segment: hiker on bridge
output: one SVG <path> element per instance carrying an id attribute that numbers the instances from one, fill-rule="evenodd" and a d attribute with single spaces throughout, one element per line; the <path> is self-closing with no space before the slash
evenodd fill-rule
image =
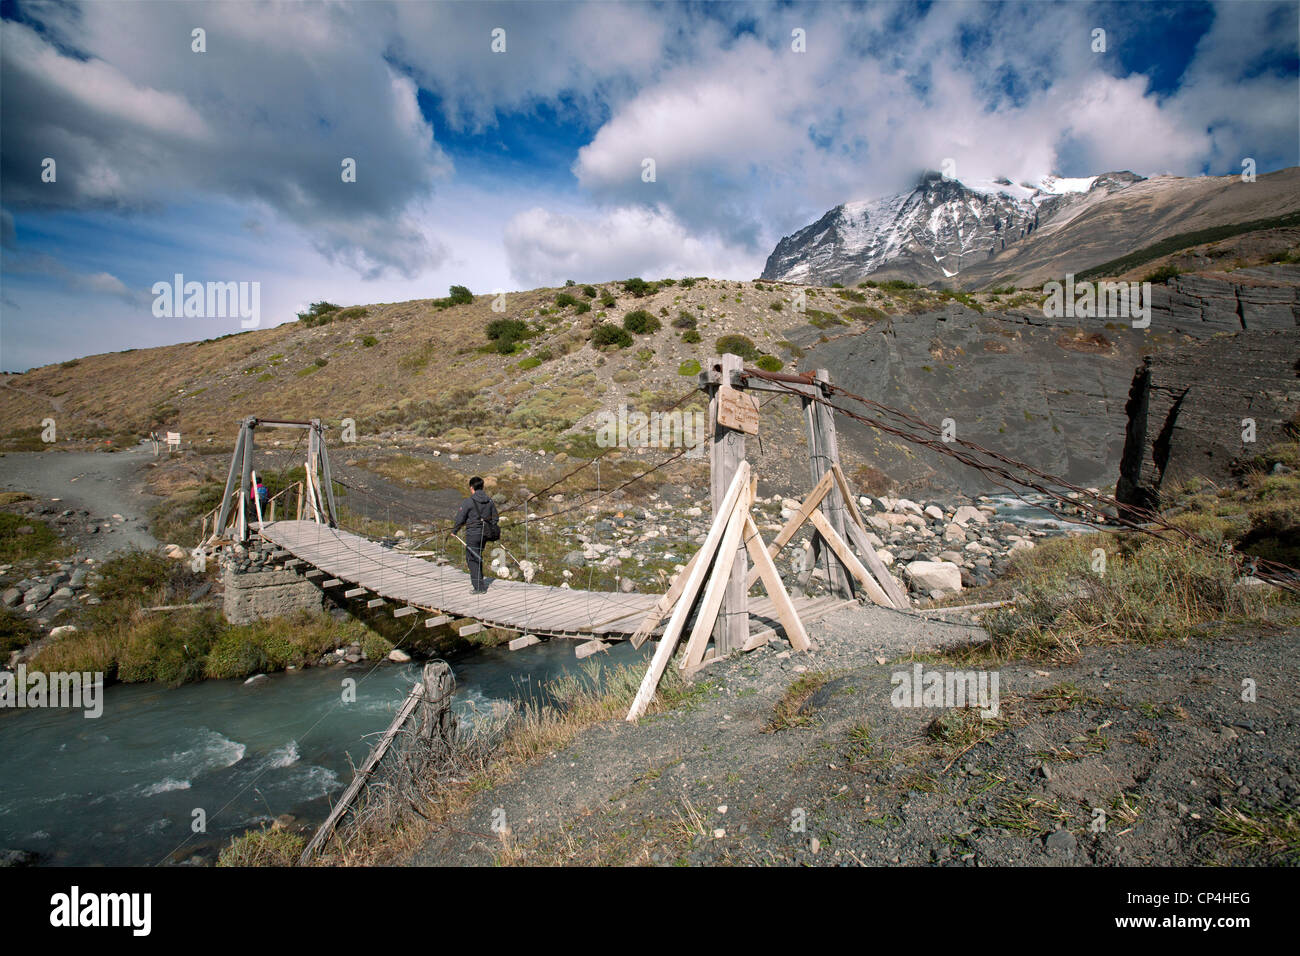
<path id="1" fill-rule="evenodd" d="M 269 496 L 269 491 L 262 479 L 256 472 L 252 472 L 252 482 L 249 490 L 250 504 L 260 505 L 263 515 L 268 504 Z"/>
<path id="2" fill-rule="evenodd" d="M 486 593 L 487 587 L 482 568 L 482 550 L 485 542 L 499 539 L 498 511 L 496 505 L 484 490 L 484 479 L 475 475 L 470 481 L 471 496 L 462 500 L 452 530 L 453 535 L 464 526 L 465 532 L 466 560 L 474 593 Z"/>

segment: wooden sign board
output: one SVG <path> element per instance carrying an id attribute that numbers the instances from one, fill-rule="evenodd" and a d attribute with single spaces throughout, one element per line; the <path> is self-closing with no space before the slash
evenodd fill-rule
<path id="1" fill-rule="evenodd" d="M 729 385 L 721 385 L 717 394 L 718 401 L 717 420 L 720 425 L 737 430 L 749 435 L 757 435 L 759 422 L 758 407 L 757 401 L 751 396 Z"/>

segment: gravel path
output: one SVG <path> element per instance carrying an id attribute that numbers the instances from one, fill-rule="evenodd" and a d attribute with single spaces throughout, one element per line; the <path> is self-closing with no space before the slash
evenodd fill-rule
<path id="1" fill-rule="evenodd" d="M 714 665 L 700 674 L 709 690 L 688 706 L 630 725 L 616 720 L 590 728 L 570 746 L 533 763 L 456 815 L 409 862 L 418 865 L 524 863 L 988 865 L 1166 864 L 1296 862 L 1295 830 L 1278 844 L 1256 839 L 1236 848 L 1219 827 L 1239 811 L 1265 832 L 1300 800 L 1300 728 L 1294 663 L 1300 631 L 1262 626 L 1255 632 L 1156 646 L 1091 647 L 1071 666 L 1012 663 L 1000 669 L 998 718 L 982 721 L 971 711 L 893 707 L 891 675 L 911 667 L 896 658 L 977 637 L 982 632 L 869 607 L 839 612 L 809 629 L 818 647 L 809 655 L 790 654 L 776 645 Z M 811 672 L 826 680 L 785 729 L 770 730 L 778 702 L 790 685 Z M 1256 681 L 1257 702 L 1241 701 L 1244 678 Z M 502 819 L 510 829 L 506 842 L 492 836 Z"/>
<path id="2" fill-rule="evenodd" d="M 92 557 L 99 560 L 114 552 L 131 548 L 154 549 L 159 544 L 148 532 L 148 513 L 159 499 L 144 490 L 143 471 L 153 454 L 146 448 L 138 446 L 117 452 L 9 452 L 0 457 L 0 490 L 24 492 L 40 500 L 56 513 L 66 510 L 89 512 L 84 524 L 93 519 L 106 527 L 94 535 L 74 534 L 75 542 L 82 557 Z M 122 521 L 111 519 L 114 514 L 121 515 Z"/>
<path id="3" fill-rule="evenodd" d="M 88 511 L 87 524 L 93 518 L 106 527 L 94 535 L 73 535 L 80 555 L 101 560 L 114 552 L 133 548 L 153 549 L 160 545 L 148 531 L 148 512 L 160 499 L 144 490 L 144 467 L 154 459 L 149 450 L 139 446 L 119 451 L 11 451 L 0 457 L 0 488 L 8 492 L 23 492 L 40 499 L 56 512 L 67 510 Z M 113 514 L 122 515 L 122 520 L 112 519 Z"/>

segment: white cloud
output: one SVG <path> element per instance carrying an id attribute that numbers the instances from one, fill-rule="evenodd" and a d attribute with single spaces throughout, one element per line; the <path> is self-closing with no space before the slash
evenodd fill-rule
<path id="1" fill-rule="evenodd" d="M 560 284 L 567 279 L 596 282 L 639 275 L 654 278 L 668 276 L 702 275 L 752 278 L 761 272 L 763 257 L 727 245 L 722 239 L 695 236 L 667 210 L 627 206 L 581 217 L 534 207 L 515 216 L 505 227 L 504 242 L 511 275 L 523 288 Z"/>
<path id="2" fill-rule="evenodd" d="M 6 22 L 3 30 L 5 137 L 3 164 L 6 204 L 150 211 L 168 204 L 225 198 L 261 204 L 298 227 L 319 251 L 372 277 L 388 270 L 410 276 L 436 265 L 442 252 L 408 211 L 414 200 L 427 198 L 452 169 L 418 110 L 416 84 L 384 63 L 385 38 L 366 26 L 366 9 L 301 5 L 210 5 L 198 10 L 185 4 L 90 4 L 74 8 L 36 7 L 36 15 L 47 19 L 48 39 L 23 23 Z M 189 33 L 197 17 L 207 29 L 207 53 L 192 52 Z M 55 158 L 59 175 L 55 184 L 40 181 L 41 159 Z M 357 160 L 357 182 L 344 183 L 340 165 L 345 157 Z M 83 53 L 84 59 L 63 53 L 54 42 Z"/>

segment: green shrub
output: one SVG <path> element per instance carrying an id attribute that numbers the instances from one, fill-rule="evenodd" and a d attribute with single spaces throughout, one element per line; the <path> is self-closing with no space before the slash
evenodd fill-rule
<path id="1" fill-rule="evenodd" d="M 697 318 L 685 310 L 681 310 L 678 317 L 674 320 L 672 324 L 674 328 L 683 329 L 694 329 L 698 327 L 698 322 Z"/>
<path id="2" fill-rule="evenodd" d="M 622 281 L 623 289 L 637 297 L 643 297 L 655 291 L 655 285 L 646 282 L 639 277 L 635 277 Z"/>
<path id="3" fill-rule="evenodd" d="M 728 334 L 718 338 L 715 343 L 715 350 L 717 354 L 733 353 L 750 362 L 756 361 L 762 353 L 756 346 L 753 341 L 746 336 L 738 334 Z"/>
<path id="4" fill-rule="evenodd" d="M 520 340 L 527 338 L 531 333 L 526 323 L 522 320 L 501 318 L 489 322 L 485 330 L 487 336 L 490 341 L 495 343 L 495 350 L 500 354 L 510 354 L 514 352 Z"/>
<path id="5" fill-rule="evenodd" d="M 361 340 L 363 347 L 369 348 L 378 344 L 378 339 L 372 335 L 365 335 Z"/>
<path id="6" fill-rule="evenodd" d="M 680 280 L 680 285 L 684 288 L 692 288 L 696 283 L 698 279 L 691 277 L 685 277 Z"/>
<path id="7" fill-rule="evenodd" d="M 609 323 L 602 322 L 593 329 L 591 340 L 592 345 L 598 349 L 603 349 L 608 347 L 627 348 L 633 344 L 633 338 L 626 329 Z"/>
<path id="8" fill-rule="evenodd" d="M 592 285 L 584 285 L 582 288 L 582 293 L 588 298 L 595 298 L 597 294 L 597 290 Z"/>
<path id="9" fill-rule="evenodd" d="M 473 295 L 467 287 L 459 285 L 451 285 L 449 291 L 448 302 L 453 305 L 464 304 L 470 304 L 473 300 Z"/>
<path id="10" fill-rule="evenodd" d="M 327 324 L 333 320 L 334 314 L 340 310 L 340 306 L 323 300 L 311 304 L 308 311 L 296 314 L 298 321 L 307 327 L 314 327 Z"/>
<path id="11" fill-rule="evenodd" d="M 691 344 L 699 343 L 701 339 L 700 333 L 694 329 L 690 329 L 682 334 L 682 341 Z"/>
<path id="12" fill-rule="evenodd" d="M 644 310 L 637 309 L 627 314 L 623 319 L 623 327 L 630 332 L 637 334 L 650 334 L 661 329 L 660 319 Z"/>
<path id="13" fill-rule="evenodd" d="M 765 371 L 772 372 L 778 372 L 783 368 L 784 364 L 781 360 L 771 355 L 761 355 L 756 362 L 757 367 Z"/>
<path id="14" fill-rule="evenodd" d="M 582 314 L 589 313 L 592 308 L 589 302 L 581 301 L 577 303 L 575 310 L 577 314 Z"/>
<path id="15" fill-rule="evenodd" d="M 542 360 L 535 356 L 530 356 L 517 363 L 517 368 L 526 371 L 537 367 L 542 364 Z"/>
<path id="16" fill-rule="evenodd" d="M 564 308 L 576 305 L 578 300 L 568 292 L 563 292 L 556 295 L 555 302 L 557 308 Z"/>
<path id="17" fill-rule="evenodd" d="M 780 300 L 774 300 L 769 304 L 769 308 L 774 311 L 782 311 L 783 307 L 783 302 Z"/>
<path id="18" fill-rule="evenodd" d="M 1154 270 L 1145 276 L 1142 281 L 1154 283 L 1162 283 L 1166 282 L 1170 279 L 1182 274 L 1182 270 L 1172 264 L 1167 264 Z"/>
<path id="19" fill-rule="evenodd" d="M 701 365 L 697 359 L 690 359 L 680 363 L 678 374 L 682 376 L 694 376 L 699 374 L 701 370 Z"/>
<path id="20" fill-rule="evenodd" d="M 327 359 L 323 357 L 317 357 L 314 361 L 315 366 L 319 368 L 325 367 L 328 363 Z"/>
<path id="21" fill-rule="evenodd" d="M 601 306 L 606 309 L 612 308 L 616 303 L 615 297 L 610 291 L 605 291 L 600 298 Z"/>

